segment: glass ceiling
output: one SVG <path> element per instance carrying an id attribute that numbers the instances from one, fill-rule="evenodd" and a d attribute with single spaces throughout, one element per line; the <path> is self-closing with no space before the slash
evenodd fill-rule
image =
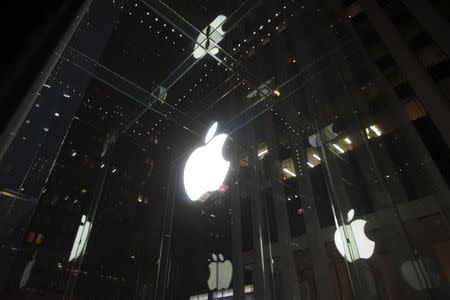
<path id="1" fill-rule="evenodd" d="M 266 45 L 279 37 L 289 23 L 302 7 L 296 0 L 283 6 L 262 5 L 259 1 L 247 0 L 237 6 L 223 5 L 215 11 L 209 8 L 206 12 L 199 6 L 199 12 L 186 8 L 186 4 L 158 1 L 127 1 L 123 3 L 112 1 L 111 6 L 119 6 L 120 14 L 109 42 L 100 60 L 90 57 L 87 50 L 70 45 L 63 55 L 63 60 L 75 66 L 88 74 L 114 95 L 107 101 L 111 104 L 125 98 L 134 102 L 134 107 L 129 107 L 125 118 L 112 128 L 123 133 L 137 132 L 144 134 L 162 133 L 172 126 L 181 127 L 191 134 L 202 136 L 211 121 L 209 117 L 222 103 L 231 101 L 236 95 L 244 99 L 235 105 L 238 113 L 226 120 L 221 120 L 223 128 L 231 134 L 268 110 L 272 110 L 285 100 L 296 96 L 315 74 L 323 72 L 330 57 L 340 56 L 349 49 L 346 43 L 340 43 L 338 47 L 325 51 L 323 55 L 311 61 L 306 58 L 300 58 L 280 52 L 277 57 L 292 64 L 295 71 L 294 75 L 284 73 L 283 79 L 268 75 L 278 69 L 280 62 L 273 59 L 273 52 L 267 53 Z M 253 64 L 254 55 L 263 55 L 271 58 L 264 70 L 258 65 Z M 227 16 L 219 25 L 205 26 L 218 15 Z M 254 13 L 267 15 L 264 23 L 255 23 Z M 306 130 L 311 129 L 305 120 L 299 120 L 299 128 Z M 195 57 L 195 47 L 200 48 L 201 57 Z M 220 39 L 214 36 L 223 34 Z"/>

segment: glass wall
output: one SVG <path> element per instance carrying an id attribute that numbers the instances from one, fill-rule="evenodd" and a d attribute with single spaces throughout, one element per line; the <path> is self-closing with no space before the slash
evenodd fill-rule
<path id="1" fill-rule="evenodd" d="M 349 19 L 341 14 L 345 3 L 334 1 L 175 1 L 139 1 L 97 0 L 93 4 L 37 98 L 22 127 L 0 164 L 1 251 L 0 290 L 1 299 L 406 299 L 447 299 L 450 294 L 450 241 L 449 237 L 450 197 L 445 175 L 446 166 L 436 164 L 423 137 L 440 136 L 433 127 L 426 135 L 417 133 L 417 115 L 413 116 L 370 57 Z M 445 155 L 449 149 L 433 149 Z"/>

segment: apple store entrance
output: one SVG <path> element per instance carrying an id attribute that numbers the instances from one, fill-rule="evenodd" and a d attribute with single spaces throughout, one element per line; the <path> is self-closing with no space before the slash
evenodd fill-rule
<path id="1" fill-rule="evenodd" d="M 450 216 L 449 174 L 437 159 L 429 135 L 441 140 L 439 127 L 422 127 L 433 122 L 417 101 L 405 102 L 378 68 L 352 24 L 343 1 L 199 1 L 143 1 L 94 0 L 44 86 L 0 165 L 1 233 L 0 295 L 2 299 L 106 299 L 174 299 L 178 300 L 243 299 L 448 299 L 450 292 L 450 244 L 448 223 Z"/>

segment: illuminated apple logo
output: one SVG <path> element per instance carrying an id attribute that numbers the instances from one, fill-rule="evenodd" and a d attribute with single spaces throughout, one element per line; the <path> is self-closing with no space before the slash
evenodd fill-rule
<path id="1" fill-rule="evenodd" d="M 339 226 L 339 230 L 336 230 L 334 236 L 334 241 L 337 248 L 341 255 L 347 259 L 347 261 L 352 262 L 360 258 L 367 259 L 371 257 L 374 251 L 375 242 L 369 239 L 366 235 L 364 229 L 366 222 L 365 220 L 359 219 L 351 222 L 354 216 L 354 209 L 351 209 L 347 215 L 347 220 L 350 225 Z M 344 246 L 343 241 L 343 237 L 345 237 L 344 230 L 344 226 L 346 230 L 350 229 L 353 234 L 354 239 L 354 243 L 347 240 Z"/>
<path id="2" fill-rule="evenodd" d="M 223 15 L 219 15 L 206 27 L 202 31 L 197 38 L 193 53 L 194 58 L 199 59 L 203 57 L 206 53 L 206 49 L 213 54 L 216 54 L 220 51 L 216 45 L 223 39 L 224 32 L 222 28 L 223 24 L 227 17 Z"/>
<path id="3" fill-rule="evenodd" d="M 210 273 L 209 278 L 207 282 L 208 286 L 211 291 L 215 289 L 220 290 L 229 288 L 231 282 L 232 276 L 233 271 L 232 264 L 229 260 L 224 261 L 224 258 L 222 254 L 218 254 L 218 257 L 216 254 L 212 254 L 213 260 L 208 266 Z"/>
<path id="4" fill-rule="evenodd" d="M 205 145 L 198 148 L 190 155 L 186 163 L 184 171 L 184 187 L 189 198 L 193 201 L 197 200 L 206 193 L 218 190 L 222 185 L 230 167 L 230 162 L 223 159 L 222 152 L 223 146 L 228 136 L 225 134 L 220 134 L 214 137 L 218 125 L 216 121 L 209 129 L 205 138 Z"/>

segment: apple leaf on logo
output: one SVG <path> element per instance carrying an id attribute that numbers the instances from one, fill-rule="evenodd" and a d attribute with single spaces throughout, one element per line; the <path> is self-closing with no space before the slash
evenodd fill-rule
<path id="1" fill-rule="evenodd" d="M 353 219 L 355 211 L 354 213 L 354 209 L 352 209 L 348 211 L 347 216 L 347 221 L 349 222 Z"/>
<path id="2" fill-rule="evenodd" d="M 209 129 L 205 137 L 205 144 L 209 142 L 214 136 L 214 135 L 216 132 L 218 124 L 216 121 Z"/>

